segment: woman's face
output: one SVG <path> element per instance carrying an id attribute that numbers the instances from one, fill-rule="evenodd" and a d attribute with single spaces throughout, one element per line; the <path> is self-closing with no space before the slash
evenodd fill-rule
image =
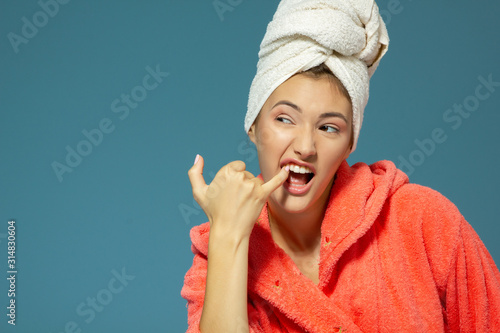
<path id="1" fill-rule="evenodd" d="M 270 201 L 290 213 L 300 213 L 324 206 L 333 183 L 333 178 L 341 162 L 349 156 L 350 148 L 352 112 L 350 101 L 340 93 L 327 77 L 313 78 L 303 74 L 298 74 L 287 80 L 274 91 L 264 105 L 258 118 L 249 131 L 249 137 L 256 146 L 258 153 L 260 167 L 265 183 L 279 172 L 283 166 L 290 165 L 290 175 L 286 182 L 271 194 Z"/>

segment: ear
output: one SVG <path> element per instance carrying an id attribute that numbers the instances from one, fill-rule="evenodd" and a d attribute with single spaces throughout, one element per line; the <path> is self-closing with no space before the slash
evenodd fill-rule
<path id="1" fill-rule="evenodd" d="M 256 140 L 255 125 L 255 121 L 254 124 L 252 124 L 248 132 L 248 135 L 251 141 L 256 145 Z"/>

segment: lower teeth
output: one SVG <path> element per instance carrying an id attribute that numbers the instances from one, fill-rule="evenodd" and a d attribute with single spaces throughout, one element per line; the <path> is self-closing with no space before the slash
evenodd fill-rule
<path id="1" fill-rule="evenodd" d="M 289 186 L 299 187 L 303 187 L 307 185 L 307 183 L 303 184 L 289 181 L 287 182 L 291 185 Z"/>
<path id="2" fill-rule="evenodd" d="M 313 177 L 303 177 L 306 175 L 294 175 L 296 174 L 292 172 L 287 180 L 289 186 L 296 187 L 303 187 L 307 185 L 311 179 Z"/>

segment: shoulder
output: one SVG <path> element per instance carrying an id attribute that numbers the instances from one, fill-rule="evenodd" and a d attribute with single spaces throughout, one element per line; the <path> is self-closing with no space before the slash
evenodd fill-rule
<path id="1" fill-rule="evenodd" d="M 429 219 L 428 218 L 441 216 L 453 220 L 461 220 L 463 217 L 456 206 L 447 198 L 439 192 L 428 187 L 416 184 L 408 183 L 398 188 L 389 199 L 393 207 L 402 214 L 411 215 L 417 217 Z"/>
<path id="2" fill-rule="evenodd" d="M 414 249 L 420 249 L 432 260 L 441 261 L 440 257 L 451 258 L 461 238 L 464 227 L 467 223 L 457 207 L 445 196 L 432 188 L 408 182 L 406 175 L 400 170 L 396 169 L 392 162 L 382 161 L 370 165 L 374 173 L 380 173 L 381 168 L 397 175 L 393 179 L 391 189 L 388 193 L 382 211 L 382 220 L 396 230 L 407 245 Z M 450 263 L 440 263 L 445 266 Z"/>
<path id="3" fill-rule="evenodd" d="M 434 274 L 437 283 L 442 286 L 445 282 L 448 272 L 456 257 L 457 248 L 461 241 L 464 226 L 468 225 L 464 218 L 456 206 L 442 194 L 428 187 L 415 184 L 404 184 L 390 198 L 388 206 L 392 215 L 396 217 L 395 222 L 404 242 L 411 249 L 411 253 L 420 253 L 424 254 Z"/>
<path id="4" fill-rule="evenodd" d="M 358 163 L 351 168 L 357 170 L 365 170 L 373 175 L 373 182 L 375 187 L 384 186 L 390 188 L 387 192 L 387 200 L 390 204 L 392 208 L 397 210 L 401 213 L 410 214 L 414 216 L 418 216 L 438 214 L 445 215 L 452 219 L 459 218 L 463 218 L 456 206 L 447 198 L 439 192 L 431 188 L 417 184 L 410 183 L 408 177 L 402 170 L 398 169 L 392 161 L 382 160 L 369 165 L 362 163 Z"/>

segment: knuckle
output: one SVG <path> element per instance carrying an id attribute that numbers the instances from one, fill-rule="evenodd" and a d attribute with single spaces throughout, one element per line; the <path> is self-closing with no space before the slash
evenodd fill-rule
<path id="1" fill-rule="evenodd" d="M 189 169 L 187 173 L 190 178 L 196 174 L 196 171 L 194 167 L 193 167 Z"/>
<path id="2" fill-rule="evenodd" d="M 228 164 L 233 170 L 244 170 L 246 166 L 244 162 L 240 160 L 236 160 Z"/>
<path id="3" fill-rule="evenodd" d="M 241 181 L 245 179 L 245 174 L 242 172 L 239 172 L 235 173 L 234 177 L 238 180 Z"/>

